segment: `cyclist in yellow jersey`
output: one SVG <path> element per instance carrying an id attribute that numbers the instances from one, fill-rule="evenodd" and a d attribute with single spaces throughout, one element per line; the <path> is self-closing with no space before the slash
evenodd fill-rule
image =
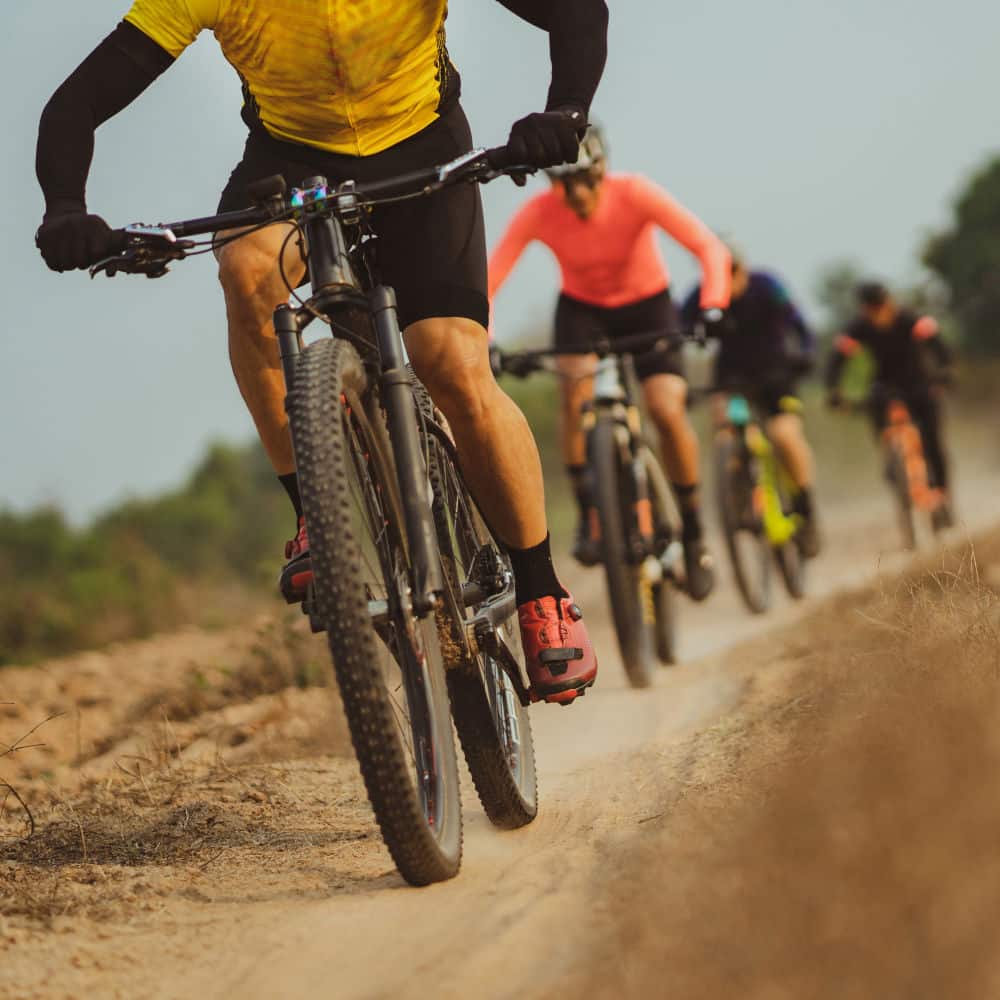
<path id="1" fill-rule="evenodd" d="M 247 145 L 222 194 L 220 212 L 247 207 L 249 183 L 279 173 L 293 187 L 312 175 L 363 183 L 449 160 L 471 148 L 471 132 L 459 103 L 459 78 L 445 44 L 446 0 L 136 0 L 122 22 L 84 61 L 49 101 L 40 124 L 36 167 L 47 205 L 36 241 L 49 267 L 59 271 L 86 267 L 110 252 L 110 229 L 101 217 L 87 212 L 85 193 L 96 128 L 136 99 L 205 30 L 211 30 L 243 82 Z M 532 435 L 519 409 L 496 385 L 489 365 L 485 233 L 478 187 L 458 185 L 426 198 L 378 208 L 372 215 L 382 280 L 396 289 L 407 348 L 414 367 L 452 427 L 465 474 L 486 515 L 511 552 L 530 678 L 541 697 L 556 681 L 539 656 L 544 647 L 573 647 L 578 655 L 568 668 L 582 687 L 593 682 L 597 667 L 578 609 L 555 575 L 549 550 L 540 462 Z M 294 601 L 312 578 L 308 544 L 283 400 L 284 390 L 272 320 L 273 309 L 288 296 L 278 262 L 288 225 L 279 222 L 219 249 L 220 280 L 225 294 L 233 371 L 273 466 L 297 511 L 299 529 L 287 549 L 281 590 Z M 606 56 L 607 9 L 604 0 L 498 0 L 504 6 L 549 34 L 552 77 L 545 110 L 522 118 L 512 128 L 507 147 L 514 162 L 541 167 L 574 160 Z M 299 249 L 292 241 L 282 263 L 289 278 L 298 282 L 306 271 Z"/>

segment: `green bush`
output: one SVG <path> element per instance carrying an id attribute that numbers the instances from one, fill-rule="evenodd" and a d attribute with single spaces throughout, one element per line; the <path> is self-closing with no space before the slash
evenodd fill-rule
<path id="1" fill-rule="evenodd" d="M 182 488 L 157 498 L 125 502 L 83 529 L 72 528 L 57 509 L 47 508 L 23 514 L 0 512 L 0 665 L 90 647 L 176 625 L 185 615 L 181 592 L 205 585 L 239 583 L 252 588 L 273 587 L 284 541 L 292 532 L 292 516 L 287 501 L 258 445 L 243 447 L 214 445 Z"/>

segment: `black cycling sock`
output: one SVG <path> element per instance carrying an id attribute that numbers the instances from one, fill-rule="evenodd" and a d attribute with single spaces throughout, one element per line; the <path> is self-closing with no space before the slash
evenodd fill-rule
<path id="1" fill-rule="evenodd" d="M 547 534 L 541 543 L 526 549 L 509 548 L 509 554 L 515 578 L 516 602 L 518 606 L 530 601 L 549 596 L 559 599 L 569 596 L 558 580 L 554 569 L 550 548 L 550 538 Z"/>
<path id="2" fill-rule="evenodd" d="M 682 542 L 701 541 L 703 531 L 700 514 L 698 491 L 700 487 L 698 483 L 682 485 L 673 482 L 672 487 L 679 507 L 682 521 Z"/>
<path id="3" fill-rule="evenodd" d="M 572 489 L 582 517 L 587 518 L 589 508 L 593 506 L 587 465 L 582 464 L 566 465 L 566 470 L 571 482 Z"/>
<path id="4" fill-rule="evenodd" d="M 699 505 L 699 485 L 696 481 L 694 484 L 684 485 L 672 483 L 672 488 L 682 512 L 686 510 L 692 510 L 697 512 Z"/>
<path id="5" fill-rule="evenodd" d="M 298 483 L 297 474 L 293 472 L 278 477 L 279 481 L 286 491 L 295 511 L 297 519 L 301 519 L 303 515 L 302 503 Z"/>
<path id="6" fill-rule="evenodd" d="M 703 529 L 699 510 L 697 508 L 681 510 L 682 528 L 682 542 L 687 543 L 694 541 L 700 541 L 703 536 Z"/>
<path id="7" fill-rule="evenodd" d="M 812 515 L 813 510 L 813 506 L 811 489 L 807 487 L 799 487 L 794 499 L 793 504 L 794 511 L 805 519 L 809 519 Z"/>

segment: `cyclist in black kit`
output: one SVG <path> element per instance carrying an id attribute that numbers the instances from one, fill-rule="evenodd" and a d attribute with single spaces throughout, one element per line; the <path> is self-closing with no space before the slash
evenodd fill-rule
<path id="1" fill-rule="evenodd" d="M 893 398 L 902 399 L 921 433 L 931 484 L 943 492 L 945 501 L 941 508 L 941 524 L 946 527 L 952 523 L 949 470 L 941 433 L 941 399 L 945 387 L 952 380 L 953 352 L 941 337 L 938 323 L 934 318 L 902 307 L 882 283 L 868 281 L 857 288 L 859 315 L 836 340 L 825 372 L 830 405 L 839 408 L 844 400 L 838 386 L 847 360 L 866 348 L 870 352 L 876 367 L 868 402 L 870 414 L 877 435 L 886 427 L 889 404 Z"/>

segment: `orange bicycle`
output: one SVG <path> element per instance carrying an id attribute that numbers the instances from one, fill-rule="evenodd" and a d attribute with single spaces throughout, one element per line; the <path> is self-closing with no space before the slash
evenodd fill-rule
<path id="1" fill-rule="evenodd" d="M 887 424 L 880 434 L 887 459 L 886 469 L 887 477 L 896 499 L 898 519 L 904 547 L 909 550 L 917 548 L 917 513 L 925 513 L 929 518 L 932 531 L 936 534 L 948 527 L 950 520 L 944 492 L 933 483 L 929 474 L 921 433 L 904 401 L 896 396 L 889 400 L 887 410 Z"/>

